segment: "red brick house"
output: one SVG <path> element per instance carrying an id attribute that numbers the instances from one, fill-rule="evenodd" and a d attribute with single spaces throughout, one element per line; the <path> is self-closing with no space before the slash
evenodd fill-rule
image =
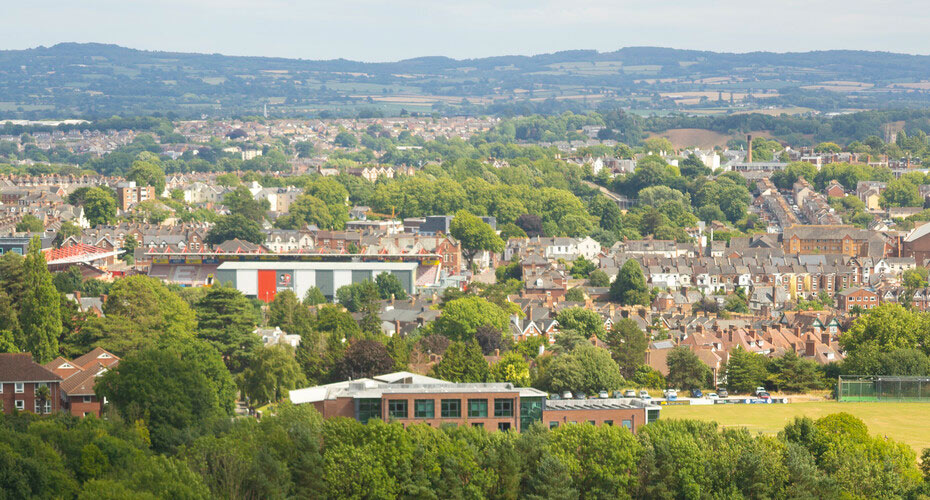
<path id="1" fill-rule="evenodd" d="M 844 187 L 836 180 L 831 180 L 826 189 L 826 193 L 828 197 L 838 197 L 842 198 L 846 195 Z"/>
<path id="2" fill-rule="evenodd" d="M 59 357 L 44 366 L 46 368 L 62 378 L 61 388 L 63 408 L 69 410 L 73 416 L 85 416 L 91 414 L 99 417 L 102 405 L 95 392 L 95 385 L 98 378 L 119 362 L 119 358 L 105 350 L 99 347 L 72 361 Z"/>
<path id="3" fill-rule="evenodd" d="M 16 410 L 33 412 L 39 414 L 45 414 L 58 411 L 61 407 L 62 398 L 60 385 L 62 377 L 43 366 L 34 362 L 31 353 L 2 353 L 0 357 L 0 401 L 4 413 L 9 414 Z M 48 398 L 43 400 L 38 393 L 40 387 L 48 387 L 49 393 Z"/>
<path id="4" fill-rule="evenodd" d="M 859 287 L 854 287 L 840 292 L 836 294 L 838 309 L 849 313 L 853 308 L 857 306 L 864 310 L 871 309 L 878 306 L 880 302 L 878 294 L 875 291 Z"/>

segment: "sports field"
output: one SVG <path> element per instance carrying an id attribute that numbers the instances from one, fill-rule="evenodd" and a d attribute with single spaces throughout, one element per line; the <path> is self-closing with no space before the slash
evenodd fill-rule
<path id="1" fill-rule="evenodd" d="M 672 406 L 662 407 L 661 419 L 679 418 L 715 421 L 723 427 L 744 427 L 752 431 L 775 434 L 796 416 L 807 416 L 814 419 L 833 413 L 846 412 L 854 415 L 865 422 L 871 434 L 890 438 L 910 445 L 918 455 L 923 448 L 930 448 L 930 403 L 840 403 L 831 401 L 782 404 L 739 404 L 696 406 Z"/>

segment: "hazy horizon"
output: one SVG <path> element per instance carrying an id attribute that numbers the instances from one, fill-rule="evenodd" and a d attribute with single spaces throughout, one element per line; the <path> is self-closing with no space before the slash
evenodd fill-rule
<path id="1" fill-rule="evenodd" d="M 930 38 L 925 35 L 930 13 L 925 4 L 909 0 L 895 4 L 897 8 L 863 0 L 806 2 L 787 0 L 774 7 L 769 3 L 722 0 L 709 7 L 690 0 L 672 0 L 658 5 L 639 2 L 595 0 L 569 5 L 563 2 L 515 0 L 504 5 L 486 0 L 473 0 L 444 5 L 415 0 L 400 0 L 389 5 L 369 0 L 348 0 L 334 4 L 314 0 L 297 3 L 292 0 L 166 0 L 156 3 L 91 0 L 78 4 L 54 0 L 48 2 L 8 5 L 0 22 L 0 49 L 23 49 L 66 42 L 98 42 L 146 50 L 250 56 L 284 57 L 317 60 L 342 58 L 373 63 L 429 56 L 443 56 L 460 59 L 510 55 L 530 55 L 569 50 L 613 51 L 623 47 L 650 46 L 721 52 L 805 52 L 815 50 L 863 50 L 930 55 Z"/>

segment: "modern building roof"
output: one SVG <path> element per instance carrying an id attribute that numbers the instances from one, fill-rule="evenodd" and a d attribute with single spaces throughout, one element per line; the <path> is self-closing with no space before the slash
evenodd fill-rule
<path id="1" fill-rule="evenodd" d="M 546 397 L 546 393 L 536 389 L 515 387 L 509 383 L 455 383 L 407 372 L 396 372 L 379 376 L 293 390 L 289 394 L 290 401 L 295 404 L 311 403 L 340 398 L 379 398 L 386 394 L 423 394 L 446 393 L 486 393 L 517 392 L 520 397 Z"/>
<path id="2" fill-rule="evenodd" d="M 637 398 L 610 398 L 606 399 L 572 399 L 550 400 L 546 400 L 546 410 L 587 410 L 610 409 L 626 409 L 641 408 L 652 405 L 644 400 Z"/>

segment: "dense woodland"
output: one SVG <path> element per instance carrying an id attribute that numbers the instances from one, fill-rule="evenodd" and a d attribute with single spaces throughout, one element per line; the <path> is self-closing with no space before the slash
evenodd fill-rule
<path id="1" fill-rule="evenodd" d="M 747 430 L 719 429 L 714 423 L 657 420 L 634 435 L 622 427 L 571 424 L 550 431 L 539 425 L 526 432 L 487 433 L 484 429 L 391 424 L 374 420 L 365 425 L 344 418 L 323 421 L 314 409 L 280 405 L 276 414 L 260 421 L 219 419 L 203 423 L 204 433 L 183 446 L 161 452 L 151 450 L 145 424 L 64 417 L 0 416 L 0 492 L 8 498 L 294 498 L 531 498 L 535 499 L 692 498 L 920 498 L 928 493 L 930 468 L 920 469 L 910 448 L 869 433 L 860 420 L 843 413 L 816 419 L 797 418 L 776 436 L 751 435 Z"/>

